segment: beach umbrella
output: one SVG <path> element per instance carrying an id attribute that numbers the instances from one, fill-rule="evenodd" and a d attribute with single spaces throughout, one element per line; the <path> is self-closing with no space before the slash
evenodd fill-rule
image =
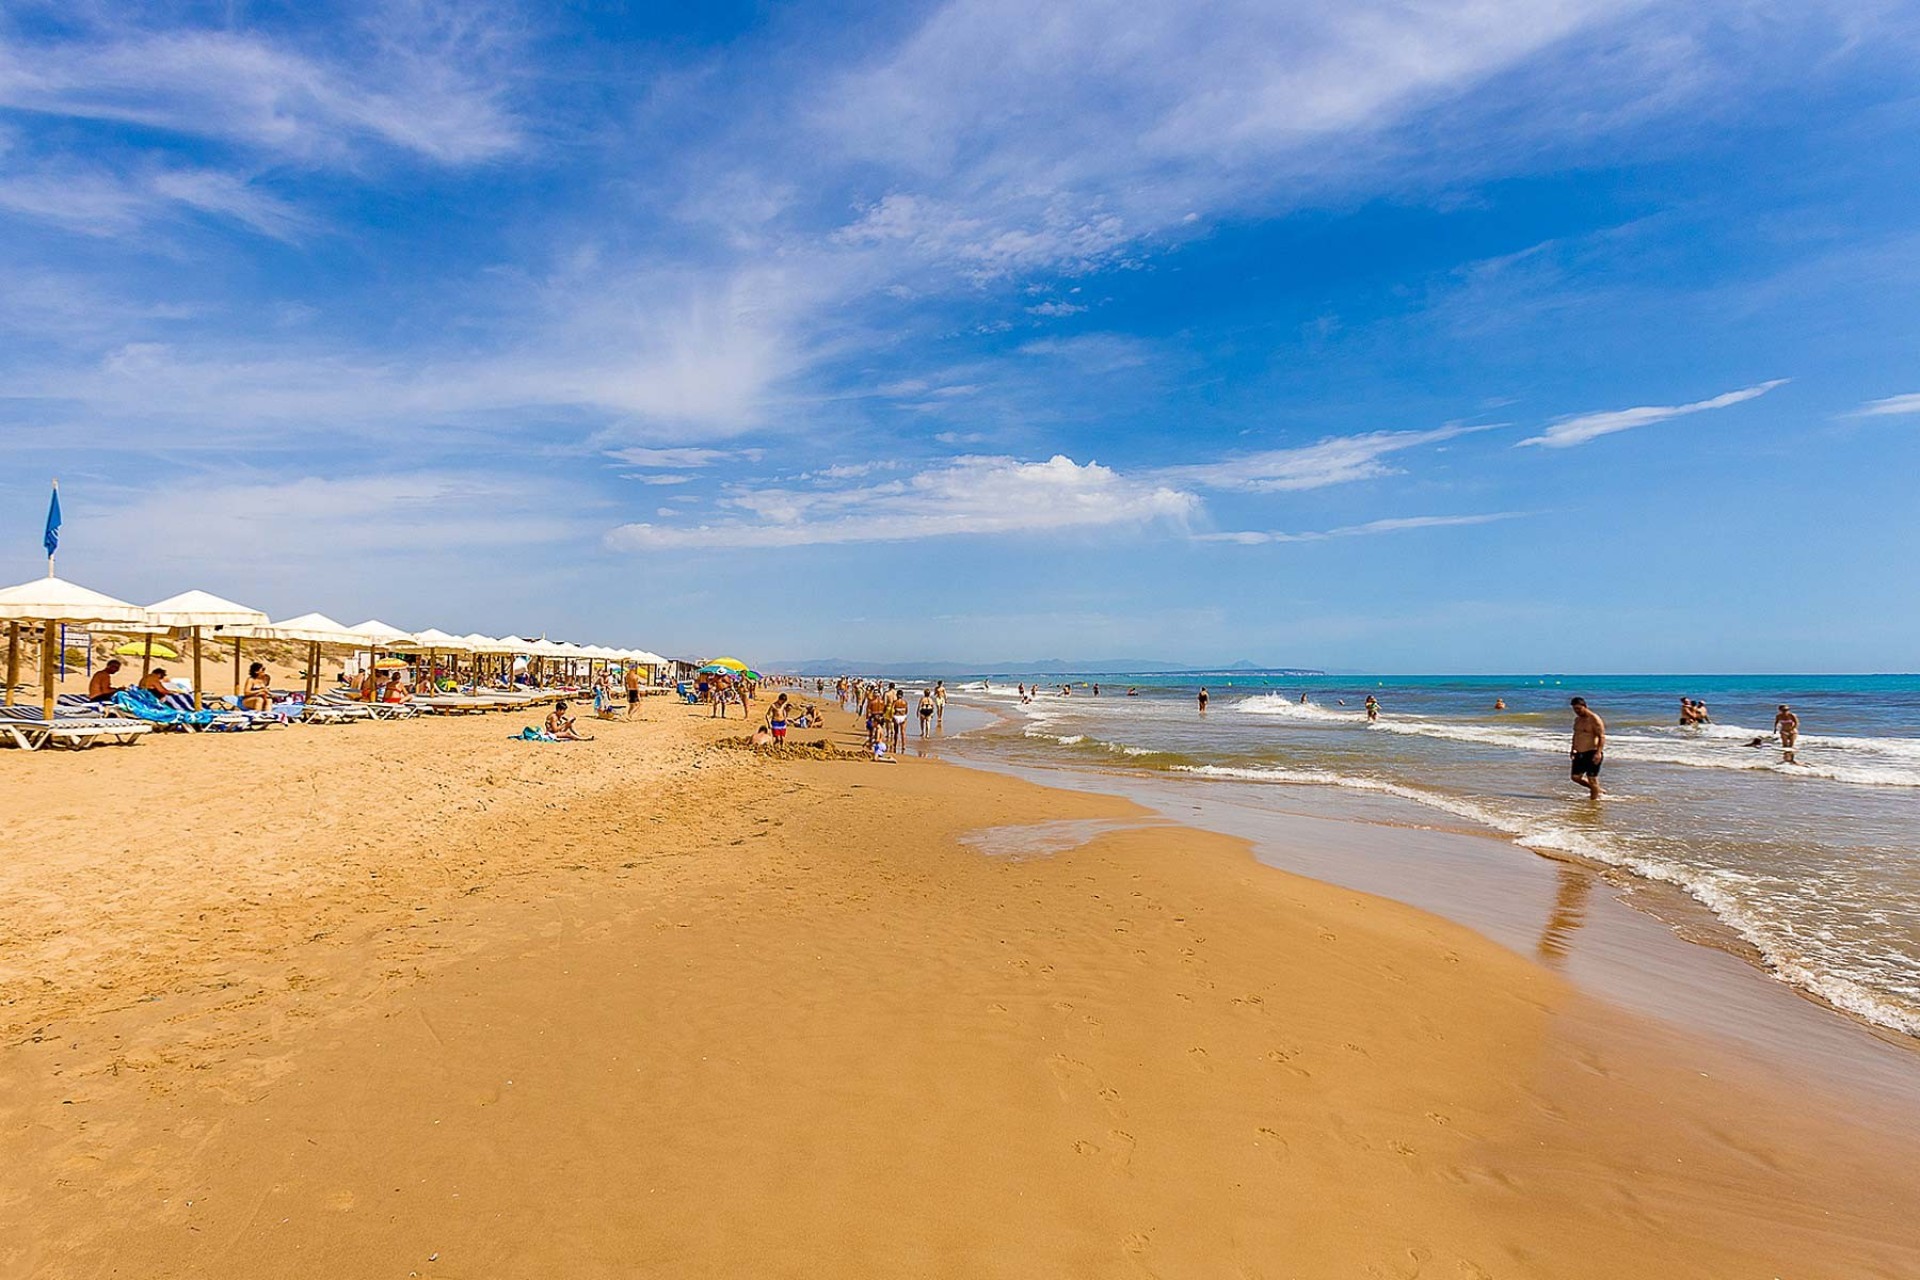
<path id="1" fill-rule="evenodd" d="M 397 641 L 385 646 L 393 650 L 405 652 L 456 653 L 469 653 L 474 651 L 473 641 L 487 639 L 483 637 L 463 637 L 430 628 L 412 635 L 407 641 Z"/>
<path id="2" fill-rule="evenodd" d="M 170 661 L 179 659 L 182 655 L 166 642 L 154 640 L 150 635 L 141 642 L 128 641 L 110 650 L 112 655 L 122 657 L 144 657 L 157 656 Z"/>
<path id="3" fill-rule="evenodd" d="M 718 657 L 709 660 L 705 667 L 736 673 L 746 673 L 749 669 L 746 664 L 735 658 L 729 657 Z"/>
<path id="4" fill-rule="evenodd" d="M 252 628 L 250 633 L 256 637 L 307 642 L 311 646 L 306 695 L 310 701 L 317 690 L 320 646 L 324 644 L 358 647 L 361 640 L 355 631 L 322 614 L 310 613 Z"/>
<path id="5" fill-rule="evenodd" d="M 9 651 L 5 703 L 12 706 L 19 665 L 19 631 L 22 623 L 40 623 L 43 627 L 41 656 L 44 715 L 51 720 L 55 703 L 53 654 L 56 646 L 56 627 L 63 623 L 103 623 L 146 624 L 146 613 L 140 606 L 92 591 L 52 575 L 0 590 L 0 619 L 9 623 Z"/>
<path id="6" fill-rule="evenodd" d="M 376 619 L 369 619 L 351 628 L 359 639 L 359 645 L 367 650 L 370 670 L 380 667 L 376 659 L 380 651 L 388 649 L 398 643 L 413 641 L 413 633 L 403 631 Z"/>
<path id="7" fill-rule="evenodd" d="M 409 641 L 396 641 L 389 647 L 398 651 L 424 653 L 427 659 L 427 669 L 430 681 L 436 669 L 436 656 L 441 653 L 452 654 L 472 653 L 473 649 L 468 639 L 435 629 L 430 628 L 413 635 Z"/>
<path id="8" fill-rule="evenodd" d="M 185 629 L 190 633 L 193 649 L 194 708 L 199 709 L 203 702 L 201 637 L 204 628 L 251 628 L 268 622 L 266 613 L 195 589 L 149 605 L 146 611 L 148 620 L 153 625 Z M 238 638 L 236 638 L 236 669 L 239 661 Z"/>
<path id="9" fill-rule="evenodd" d="M 403 631 L 375 619 L 369 619 L 352 628 L 363 646 L 371 646 L 381 648 L 393 647 L 399 642 L 411 642 L 414 638 L 413 633 Z"/>

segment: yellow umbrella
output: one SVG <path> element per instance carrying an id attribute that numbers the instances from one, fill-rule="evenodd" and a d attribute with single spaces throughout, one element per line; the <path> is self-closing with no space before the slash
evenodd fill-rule
<path id="1" fill-rule="evenodd" d="M 147 641 L 129 641 L 114 648 L 111 652 L 114 656 L 129 657 L 141 657 L 147 653 Z M 152 640 L 150 653 L 154 656 L 169 660 L 179 660 L 181 656 L 171 645 L 159 640 Z"/>

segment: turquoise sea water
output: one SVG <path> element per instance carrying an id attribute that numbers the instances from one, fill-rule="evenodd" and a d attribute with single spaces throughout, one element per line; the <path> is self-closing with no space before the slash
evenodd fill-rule
<path id="1" fill-rule="evenodd" d="M 1580 857 L 1683 888 L 1756 948 L 1774 975 L 1884 1027 L 1920 1037 L 1920 676 L 1288 676 L 1235 672 L 1186 675 L 996 675 L 948 683 L 958 700 L 996 711 L 1003 717 L 969 739 L 1009 760 L 1152 772 L 1162 779 L 1223 780 L 1253 788 L 1323 786 L 1401 798 L 1506 835 L 1523 846 Z M 1573 694 L 1584 695 L 1610 727 L 1603 800 L 1593 802 L 1566 777 Z M 1775 707 L 1790 703 L 1802 719 L 1799 764 L 1787 764 L 1770 734 Z M 1682 696 L 1707 701 L 1714 723 L 1693 729 L 1677 724 Z M 1361 707 L 1369 693 L 1381 700 L 1381 719 L 1369 725 Z M 1213 698 L 1203 717 L 1195 693 L 1204 683 Z M 1023 701 L 1015 685 L 1037 683 L 1039 692 Z"/>

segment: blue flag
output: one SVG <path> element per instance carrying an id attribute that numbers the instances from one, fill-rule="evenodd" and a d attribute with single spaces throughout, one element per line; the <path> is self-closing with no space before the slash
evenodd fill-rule
<path id="1" fill-rule="evenodd" d="M 53 557 L 57 549 L 62 520 L 57 486 L 57 482 L 53 489 L 44 535 L 43 542 L 49 558 Z"/>

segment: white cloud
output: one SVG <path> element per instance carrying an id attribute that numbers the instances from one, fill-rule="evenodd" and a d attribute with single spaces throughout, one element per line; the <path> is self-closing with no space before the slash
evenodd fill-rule
<path id="1" fill-rule="evenodd" d="M 1253 492 L 1301 491 L 1398 474 L 1381 460 L 1388 455 L 1493 428 L 1452 424 L 1427 431 L 1384 431 L 1324 439 L 1312 445 L 1251 453 L 1214 462 L 1167 468 L 1160 473 L 1165 479 L 1212 488 Z"/>
<path id="2" fill-rule="evenodd" d="M 725 504 L 749 517 L 689 526 L 627 524 L 608 534 L 608 545 L 622 550 L 767 547 L 897 541 L 946 536 L 1045 532 L 1143 525 L 1160 519 L 1183 524 L 1200 509 L 1193 494 L 1149 481 L 1134 480 L 1091 461 L 1083 465 L 1058 455 L 1042 463 L 1002 457 L 958 457 L 899 481 L 853 489 L 760 489 L 735 492 Z"/>
<path id="3" fill-rule="evenodd" d="M 382 6 L 331 63 L 238 29 L 84 30 L 75 36 L 31 44 L 0 35 L 0 106 L 43 115 L 114 121 L 217 140 L 303 161 L 329 163 L 347 160 L 355 143 L 373 141 L 444 164 L 466 164 L 498 156 L 518 144 L 518 127 L 503 105 L 499 69 L 493 62 L 494 33 L 468 11 L 428 4 Z"/>
<path id="4" fill-rule="evenodd" d="M 1908 393 L 1871 401 L 1862 405 L 1852 416 L 1866 417 L 1920 414 L 1920 393 Z"/>
<path id="5" fill-rule="evenodd" d="M 1199 534 L 1195 540 L 1251 545 L 1323 541 L 1338 538 L 1376 535 L 1414 530 L 1480 525 L 1522 517 L 1523 512 L 1499 512 L 1452 516 L 1422 516 L 1386 518 L 1324 531 L 1301 532 L 1245 531 Z"/>
<path id="6" fill-rule="evenodd" d="M 1536 446 L 1555 448 L 1573 447 L 1603 436 L 1705 411 L 1720 409 L 1752 400 L 1783 384 L 1787 379 L 1776 379 L 1742 389 L 1731 391 L 1703 400 L 1675 406 L 1648 406 L 1578 415 L 1558 420 L 1541 434 L 1521 441 L 1515 447 Z"/>
<path id="7" fill-rule="evenodd" d="M 107 504 L 90 516 L 97 545 L 136 548 L 142 564 L 192 573 L 214 565 L 229 573 L 239 566 L 262 570 L 372 564 L 367 557 L 431 561 L 451 553 L 490 549 L 515 549 L 583 535 L 588 527 L 579 513 L 579 497 L 520 473 L 429 471 L 346 477 L 308 476 L 223 483 L 210 475 L 130 495 L 122 504 Z"/>
<path id="8" fill-rule="evenodd" d="M 608 451 L 608 456 L 632 466 L 674 469 L 698 469 L 737 459 L 756 460 L 761 456 L 761 450 L 733 450 L 698 447 L 627 447 Z"/>
<path id="9" fill-rule="evenodd" d="M 1116 261 L 1142 238 L 1196 225 L 1198 211 L 1217 213 L 1256 204 L 1285 182 L 1323 182 L 1328 171 L 1353 163 L 1357 142 L 1422 108 L 1469 89 L 1588 25 L 1618 17 L 1624 6 L 1602 0 L 1481 0 L 1474 4 L 1320 3 L 1314 0 L 1235 0 L 1159 5 L 1116 0 L 1060 0 L 1037 9 L 1021 0 L 948 0 L 902 43 L 824 87 L 813 106 L 813 128 L 850 166 L 891 175 L 890 189 L 866 203 L 841 237 L 850 244 L 895 246 L 977 278 L 1047 267 L 1071 271 Z M 1323 154 L 1336 137 L 1348 149 L 1342 158 Z"/>

